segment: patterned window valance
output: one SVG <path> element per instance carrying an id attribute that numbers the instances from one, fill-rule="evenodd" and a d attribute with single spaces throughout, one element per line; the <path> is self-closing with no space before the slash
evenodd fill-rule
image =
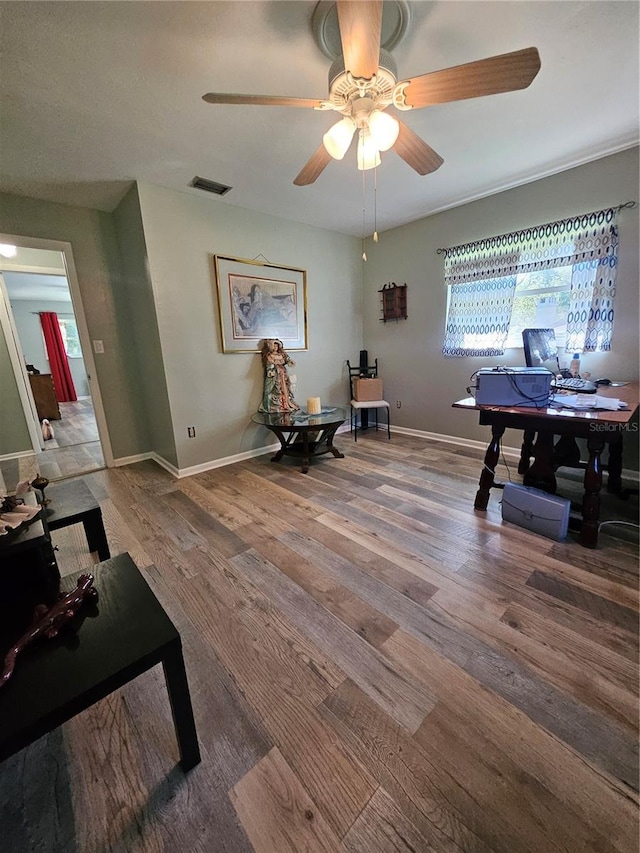
<path id="1" fill-rule="evenodd" d="M 618 237 L 617 230 L 617 207 L 603 210 L 445 249 L 444 279 L 449 288 L 449 300 L 443 353 L 447 355 L 503 355 L 509 327 L 517 274 L 563 266 L 572 266 L 571 304 L 567 325 L 567 348 L 573 351 L 602 351 L 610 349 L 613 326 Z"/>
<path id="2" fill-rule="evenodd" d="M 444 250 L 445 260 L 444 270 L 445 284 L 457 284 L 485 279 L 498 278 L 525 272 L 598 260 L 606 256 L 617 243 L 617 207 L 509 233 L 450 248 Z"/>

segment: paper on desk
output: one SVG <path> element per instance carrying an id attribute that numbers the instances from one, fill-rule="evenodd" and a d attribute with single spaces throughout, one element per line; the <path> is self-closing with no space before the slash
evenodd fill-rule
<path id="1" fill-rule="evenodd" d="M 584 410 L 596 409 L 614 411 L 627 408 L 627 404 L 618 398 L 606 397 L 596 394 L 569 394 L 565 395 L 557 394 L 551 398 L 551 403 L 554 407 Z"/>

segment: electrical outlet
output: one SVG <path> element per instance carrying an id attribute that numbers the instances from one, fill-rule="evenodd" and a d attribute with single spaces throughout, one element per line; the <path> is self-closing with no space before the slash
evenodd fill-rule
<path id="1" fill-rule="evenodd" d="M 191 426 L 187 427 L 187 433 L 189 438 L 194 438 L 196 435 L 196 431 L 195 426 Z"/>
<path id="2" fill-rule="evenodd" d="M 399 410 L 400 409 L 402 404 L 400 400 L 397 400 L 396 402 L 396 406 Z"/>

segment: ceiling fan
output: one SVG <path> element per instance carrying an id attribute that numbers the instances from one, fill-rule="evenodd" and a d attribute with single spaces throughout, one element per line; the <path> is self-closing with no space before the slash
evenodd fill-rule
<path id="1" fill-rule="evenodd" d="M 380 164 L 380 152 L 392 149 L 421 176 L 436 171 L 444 161 L 430 146 L 401 121 L 385 112 L 390 105 L 402 111 L 443 103 L 522 89 L 529 86 L 540 69 L 538 49 L 532 47 L 433 72 L 398 82 L 396 64 L 390 53 L 381 48 L 382 0 L 336 0 L 342 54 L 332 65 L 329 74 L 329 98 L 325 100 L 290 97 L 212 93 L 205 94 L 202 99 L 211 104 L 230 104 L 288 106 L 336 111 L 343 117 L 327 131 L 321 144 L 293 181 L 299 186 L 314 183 L 332 159 L 342 159 L 350 146 L 354 133 L 358 130 L 358 168 L 367 170 Z"/>

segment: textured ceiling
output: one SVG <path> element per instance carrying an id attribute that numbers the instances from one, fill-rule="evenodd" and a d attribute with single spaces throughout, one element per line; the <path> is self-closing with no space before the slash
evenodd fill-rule
<path id="1" fill-rule="evenodd" d="M 42 301 L 62 301 L 67 302 L 72 301 L 66 277 L 62 276 L 45 275 L 19 272 L 4 272 L 3 275 L 9 297 L 12 302 L 17 300 Z"/>
<path id="2" fill-rule="evenodd" d="M 196 174 L 233 186 L 233 191 L 219 201 L 355 235 L 362 234 L 363 183 L 352 149 L 341 162 L 332 162 L 313 186 L 295 187 L 291 182 L 337 116 L 305 109 L 246 106 L 211 106 L 200 99 L 210 91 L 326 98 L 329 61 L 314 42 L 311 26 L 314 2 L 235 2 L 1 2 L 0 29 L 2 40 L 0 190 L 106 210 L 114 208 L 133 179 L 201 195 L 187 185 Z M 413 2 L 410 30 L 393 52 L 402 78 L 530 46 L 539 48 L 543 68 L 527 90 L 406 112 L 402 118 L 444 158 L 444 165 L 435 173 L 421 178 L 391 151 L 377 171 L 377 224 L 380 231 L 628 147 L 638 143 L 638 2 L 488 2 Z M 366 173 L 367 232 L 372 231 L 372 173 Z"/>

